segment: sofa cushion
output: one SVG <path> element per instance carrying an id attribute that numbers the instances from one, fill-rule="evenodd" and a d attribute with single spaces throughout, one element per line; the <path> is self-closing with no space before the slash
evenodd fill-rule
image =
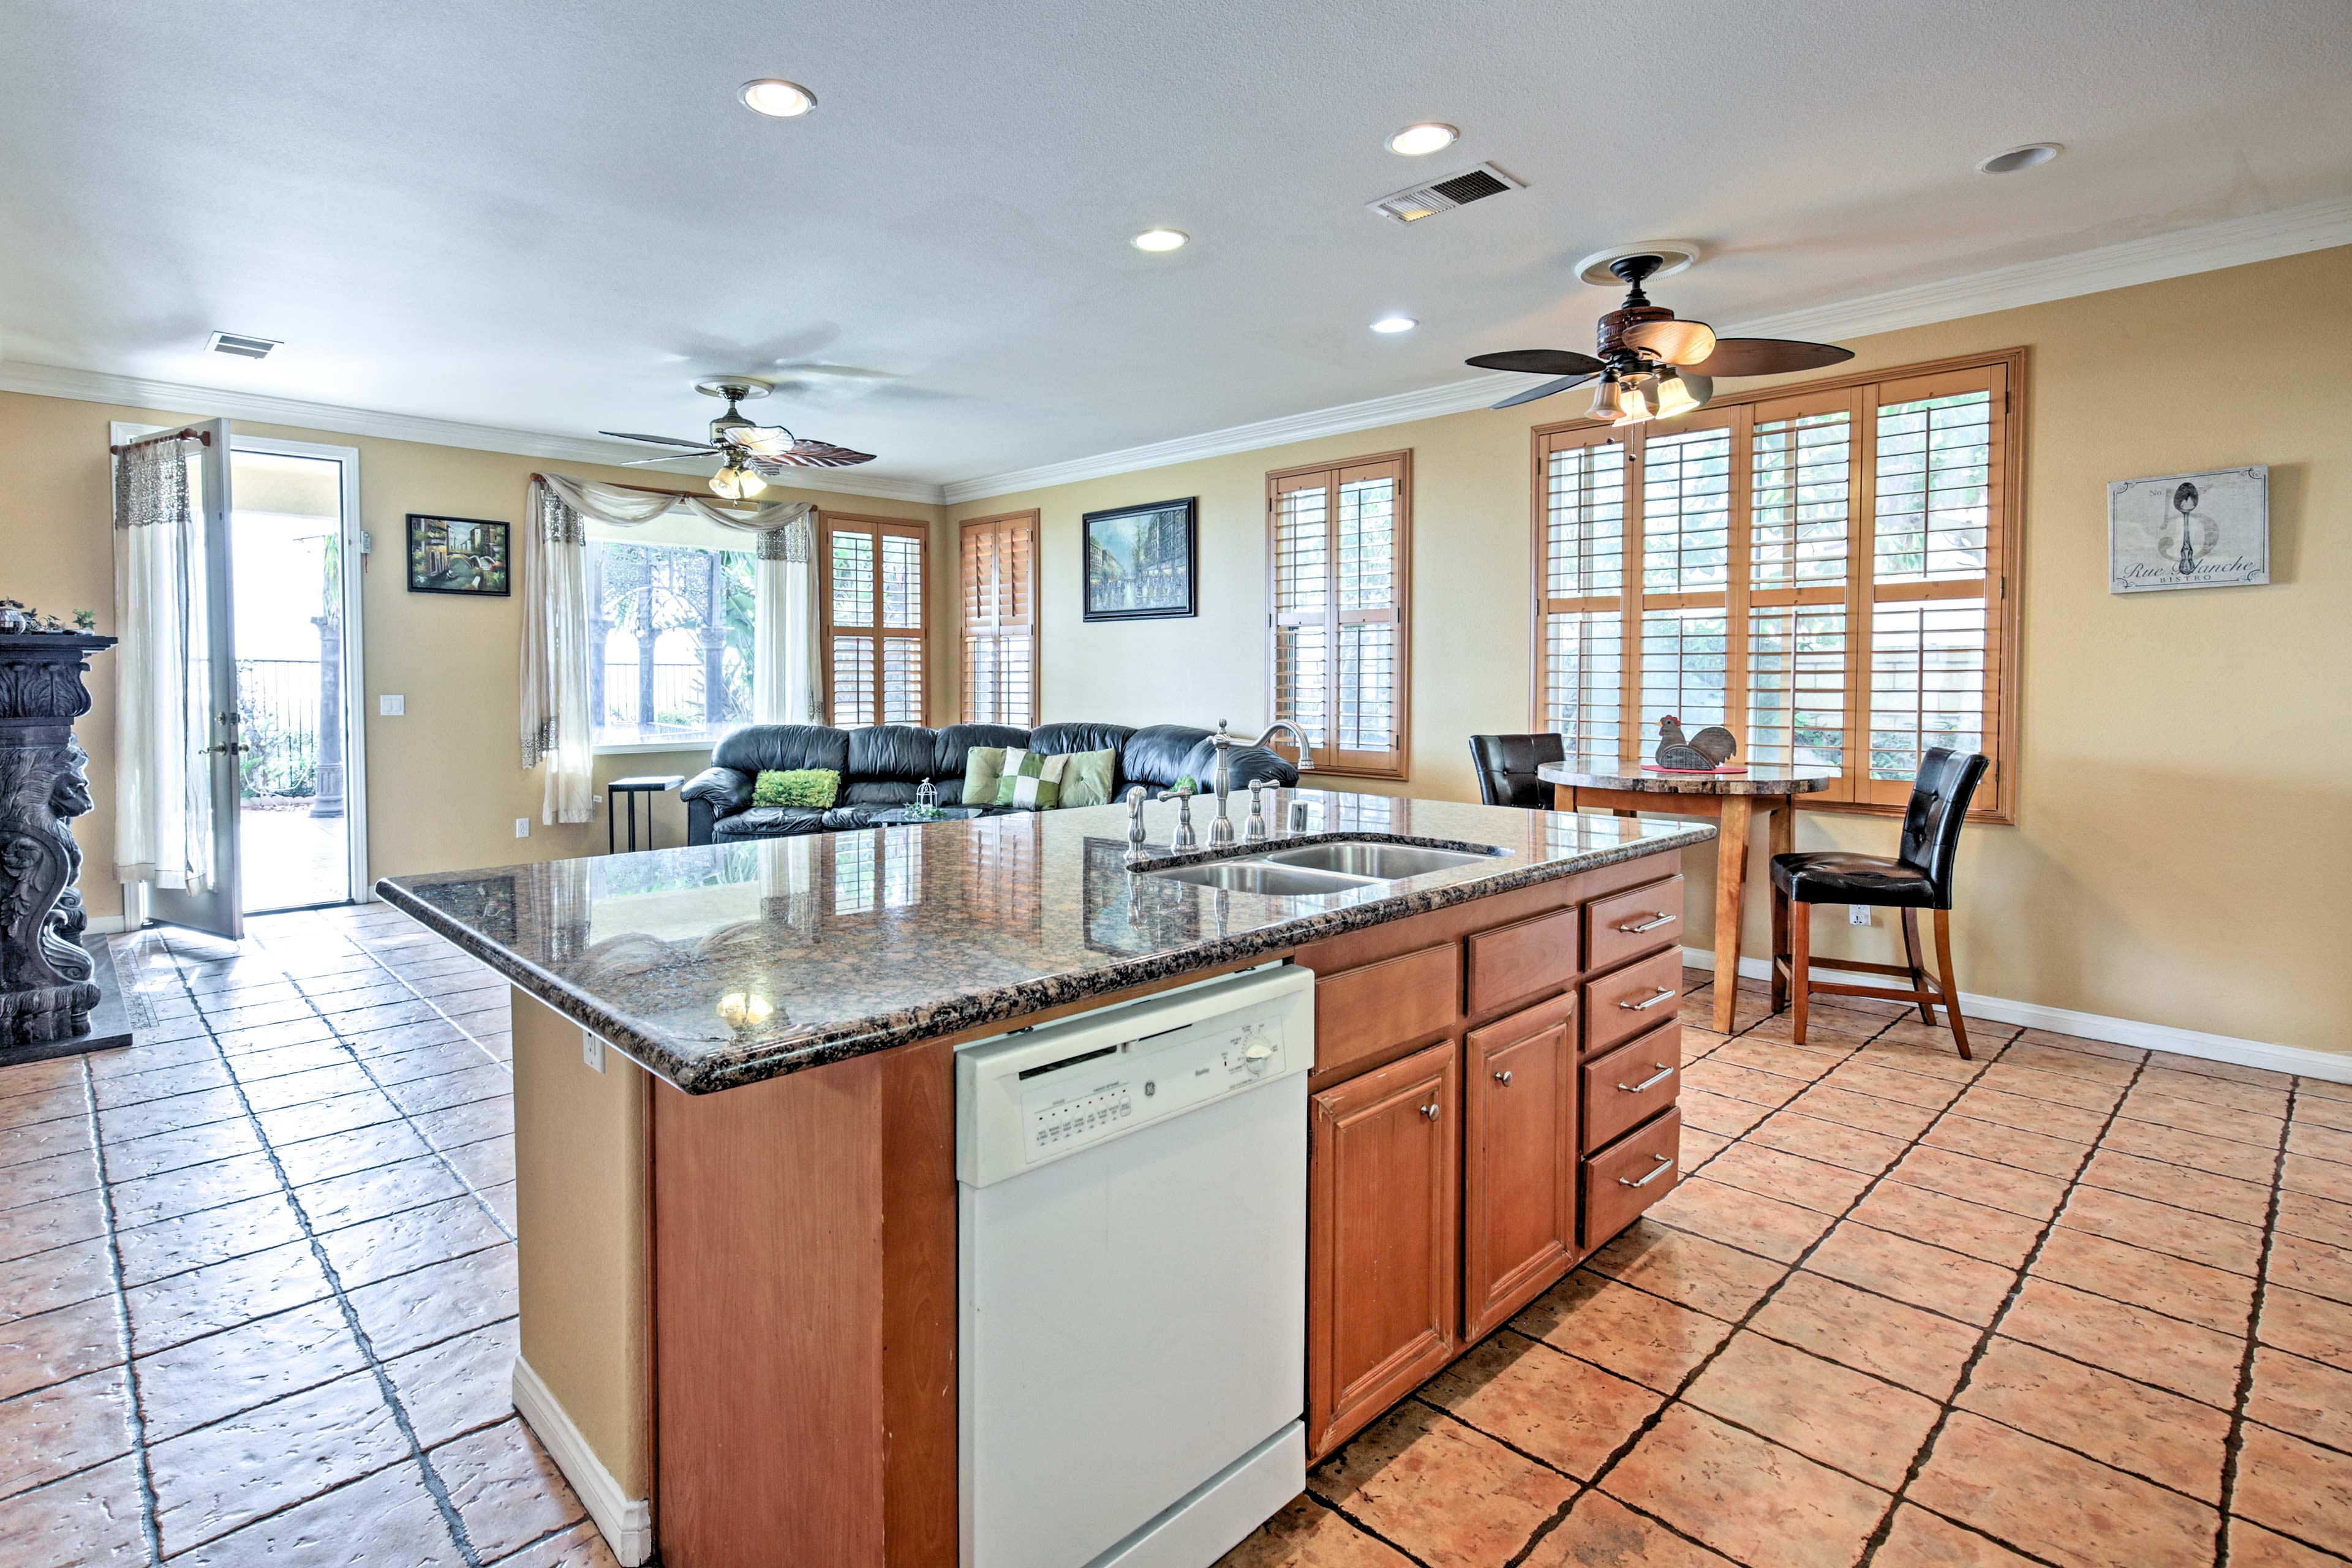
<path id="1" fill-rule="evenodd" d="M 1204 773 L 1189 765 L 1195 752 L 1206 742 L 1209 731 L 1196 727 L 1177 725 L 1150 725 L 1133 731 L 1122 749 L 1121 773 L 1125 783 L 1144 784 L 1155 792 L 1169 788 L 1189 771 L 1205 789 L 1212 782 Z"/>
<path id="2" fill-rule="evenodd" d="M 917 784 L 901 779 L 856 780 L 845 786 L 840 800 L 842 805 L 884 807 L 911 804 L 916 798 Z"/>
<path id="3" fill-rule="evenodd" d="M 834 805 L 840 796 L 842 782 L 840 773 L 827 768 L 761 772 L 756 779 L 751 805 L 756 805 L 797 806 L 822 810 Z"/>
<path id="4" fill-rule="evenodd" d="M 1030 746 L 1030 731 L 998 724 L 955 724 L 936 730 L 931 777 L 940 785 L 943 797 L 951 797 L 950 784 L 960 787 L 967 775 L 969 752 L 975 747 L 998 749 Z"/>
<path id="5" fill-rule="evenodd" d="M 1118 770 L 1118 754 L 1115 750 L 1107 749 L 1069 754 L 1061 783 L 1058 804 L 1064 807 L 1100 805 L 1110 803 Z"/>
<path id="6" fill-rule="evenodd" d="M 907 725 L 882 725 L 847 731 L 847 765 L 844 771 L 846 777 L 856 781 L 901 780 L 911 784 L 932 775 L 936 751 L 936 732 L 927 728 Z"/>
<path id="7" fill-rule="evenodd" d="M 1013 748 L 1004 755 L 995 805 L 1024 810 L 1050 810 L 1057 808 L 1064 778 L 1074 762 L 1073 753 L 1049 754 Z"/>
<path id="8" fill-rule="evenodd" d="M 804 835 L 827 831 L 827 811 L 810 808 L 785 806 L 755 806 L 719 819 L 712 826 L 714 841 Z"/>
<path id="9" fill-rule="evenodd" d="M 708 803 L 715 814 L 722 816 L 743 809 L 751 805 L 755 784 L 754 776 L 732 769 L 714 766 L 695 776 L 681 790 L 682 799 L 690 802 L 700 801 Z"/>
<path id="10" fill-rule="evenodd" d="M 1137 731 L 1127 726 L 1109 723 L 1067 722 L 1041 725 L 1031 731 L 1025 749 L 1047 755 L 1059 755 L 1108 749 L 1120 751 Z"/>
<path id="11" fill-rule="evenodd" d="M 1023 750 L 1018 747 L 976 746 L 967 750 L 965 773 L 960 784 L 958 798 L 967 805 L 992 806 L 996 805 L 999 782 L 1008 752 Z"/>
<path id="12" fill-rule="evenodd" d="M 720 740 L 713 753 L 713 765 L 756 776 L 760 772 L 825 767 L 848 775 L 852 771 L 849 765 L 849 732 L 830 727 L 811 725 L 751 725 L 737 731 Z"/>

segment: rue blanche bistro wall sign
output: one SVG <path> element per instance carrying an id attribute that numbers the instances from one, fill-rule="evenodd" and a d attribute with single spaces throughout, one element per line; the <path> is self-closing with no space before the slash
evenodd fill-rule
<path id="1" fill-rule="evenodd" d="M 2268 584 L 2267 466 L 2257 466 L 2115 482 L 2108 485 L 2111 592 L 2118 594 Z"/>

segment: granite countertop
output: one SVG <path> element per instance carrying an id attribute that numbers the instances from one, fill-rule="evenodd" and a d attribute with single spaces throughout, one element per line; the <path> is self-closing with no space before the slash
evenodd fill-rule
<path id="1" fill-rule="evenodd" d="M 1639 763 L 1629 765 L 1616 757 L 1570 756 L 1561 762 L 1539 764 L 1537 776 L 1547 783 L 1586 788 L 1669 795 L 1673 794 L 1754 795 L 1806 794 L 1825 790 L 1842 776 L 1836 770 L 1772 764 L 1749 764 L 1742 773 L 1660 773 L 1644 772 Z"/>
<path id="2" fill-rule="evenodd" d="M 1293 798 L 1308 803 L 1309 831 L 1236 851 L 1253 853 L 1339 835 L 1508 850 L 1480 864 L 1319 896 L 1268 897 L 1132 874 L 1127 866 L 1126 808 L 1116 805 L 662 850 L 378 881 L 377 893 L 678 1088 L 693 1094 L 719 1090 L 1145 984 L 1713 837 L 1713 826 L 1318 791 L 1281 792 L 1281 822 Z M 1153 864 L 1168 864 L 1174 804 L 1146 806 Z"/>

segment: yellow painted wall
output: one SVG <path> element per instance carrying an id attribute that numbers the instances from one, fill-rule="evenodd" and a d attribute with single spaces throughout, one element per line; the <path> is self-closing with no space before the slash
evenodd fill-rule
<path id="1" fill-rule="evenodd" d="M 691 479 L 460 448 L 237 422 L 236 432 L 358 448 L 362 516 L 376 545 L 363 570 L 364 713 L 371 875 L 384 876 L 541 860 L 604 851 L 604 826 L 542 826 L 541 776 L 521 772 L 519 752 L 519 665 L 524 597 L 488 599 L 407 593 L 404 577 L 404 517 L 411 511 L 510 521 L 520 542 L 525 489 L 530 473 L 546 468 L 595 479 L 690 489 Z M 103 633 L 114 630 L 108 441 L 110 421 L 163 426 L 205 416 L 201 408 L 163 411 L 0 393 L 0 593 L 55 613 L 92 608 Z M 110 654 L 98 655 L 89 679 L 96 705 L 79 728 L 100 809 L 75 825 L 86 855 L 83 892 L 93 915 L 119 914 L 121 891 L 112 879 L 113 674 Z M 772 486 L 769 496 L 838 510 L 937 521 L 941 508 L 857 496 Z M 600 756 L 597 782 L 634 773 L 699 772 L 708 751 Z M 665 844 L 683 842 L 683 806 L 673 795 L 658 802 Z M 935 568 L 930 596 L 934 617 L 952 615 L 950 573 Z M 405 696 L 404 717 L 379 717 L 377 697 L 389 692 Z M 532 819 L 528 840 L 514 838 L 515 818 Z M 934 692 L 935 717 L 947 712 L 945 691 Z"/>
<path id="2" fill-rule="evenodd" d="M 1853 341 L 1862 371 L 2022 344 L 2030 347 L 2019 821 L 1969 833 L 1955 928 L 1960 984 L 1970 993 L 2276 1043 L 2352 1051 L 2352 247 L 2337 249 Z M 1267 470 L 1410 447 L 1414 454 L 1411 778 L 1402 791 L 1475 800 L 1465 737 L 1528 726 L 1531 427 L 1576 415 L 1571 397 L 1510 410 L 1470 413 L 960 504 L 952 519 L 1036 508 L 1042 512 L 1042 706 L 1045 718 L 1258 725 L 1266 716 L 1264 476 Z M 2108 481 L 2251 463 L 2272 465 L 2272 585 L 2118 597 L 2107 591 L 2105 495 Z M 1199 618 L 1087 625 L 1079 619 L 1082 512 L 1181 496 L 1201 498 Z M 1892 821 L 1811 815 L 1800 825 L 1800 847 L 1892 848 Z M 1693 945 L 1711 945 L 1711 852 L 1691 852 Z M 1839 926 L 1820 944 L 1833 952 L 1885 956 L 1892 932 Z M 1761 897 L 1750 900 L 1743 942 L 1759 953 L 1766 936 Z M 2253 320 L 2293 324 L 2249 354 Z"/>

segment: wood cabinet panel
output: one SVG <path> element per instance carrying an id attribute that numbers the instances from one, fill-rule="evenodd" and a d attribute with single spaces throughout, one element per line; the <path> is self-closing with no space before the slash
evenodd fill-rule
<path id="1" fill-rule="evenodd" d="M 1674 1102 L 1680 1088 L 1681 1024 L 1672 1021 L 1586 1062 L 1581 1070 L 1582 1152 L 1593 1152 Z"/>
<path id="2" fill-rule="evenodd" d="M 1467 1013 L 1474 1018 L 1534 998 L 1570 984 L 1580 968 L 1580 918 L 1573 907 L 1474 934 L 1465 941 Z"/>
<path id="3" fill-rule="evenodd" d="M 1461 952 L 1458 942 L 1448 942 L 1318 979 L 1316 993 L 1316 1070 L 1320 1074 L 1451 1029 L 1461 1018 Z"/>
<path id="4" fill-rule="evenodd" d="M 1683 977 L 1680 950 L 1671 949 L 1583 984 L 1585 1050 L 1591 1053 L 1618 1044 L 1676 1015 Z"/>
<path id="5" fill-rule="evenodd" d="M 1311 1097 L 1309 1134 L 1307 1446 L 1318 1456 L 1337 1446 L 1451 1359 L 1459 1343 L 1457 1315 L 1459 1119 L 1458 1046 L 1451 1039 Z"/>
<path id="6" fill-rule="evenodd" d="M 1674 1188 L 1679 1181 L 1679 1110 L 1672 1110 L 1582 1163 L 1582 1240 L 1588 1251 L 1602 1245 Z"/>
<path id="7" fill-rule="evenodd" d="M 1578 1143 L 1578 1051 L 1573 994 L 1555 998 L 1469 1034 L 1464 1042 L 1464 1308 L 1465 1342 L 1479 1339 L 1538 1293 L 1569 1267 L 1574 1252 Z"/>
<path id="8" fill-rule="evenodd" d="M 1586 946 L 1591 968 L 1606 969 L 1642 953 L 1671 944 L 1679 944 L 1684 910 L 1684 879 L 1680 875 L 1586 905 L 1588 922 Z"/>

